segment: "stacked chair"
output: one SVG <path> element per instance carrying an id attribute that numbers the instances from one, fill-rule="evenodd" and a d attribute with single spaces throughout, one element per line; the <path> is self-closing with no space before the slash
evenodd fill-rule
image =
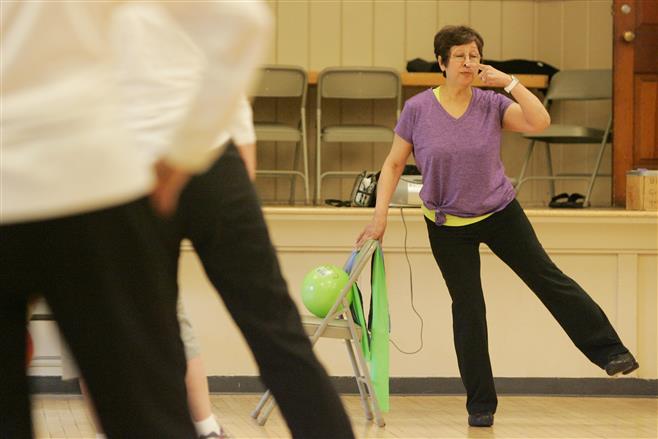
<path id="1" fill-rule="evenodd" d="M 285 124 L 277 121 L 259 122 L 254 124 L 257 142 L 291 142 L 295 144 L 293 162 L 291 169 L 257 169 L 256 174 L 262 176 L 290 178 L 290 204 L 294 204 L 295 200 L 296 180 L 298 176 L 304 184 L 305 204 L 310 204 L 308 153 L 306 129 L 306 115 L 305 111 L 308 83 L 306 70 L 298 66 L 267 65 L 262 68 L 261 75 L 261 80 L 252 97 L 259 99 L 273 99 L 292 98 L 298 100 L 299 110 L 299 119 L 295 125 Z M 303 169 L 299 170 L 300 155 Z"/>
<path id="2" fill-rule="evenodd" d="M 518 193 L 524 183 L 531 180 L 547 180 L 551 182 L 551 196 L 555 198 L 554 180 L 584 180 L 588 182 L 587 189 L 582 201 L 574 199 L 568 207 L 581 207 L 589 205 L 592 191 L 596 178 L 600 175 L 599 171 L 606 144 L 611 143 L 612 107 L 610 103 L 610 115 L 604 129 L 575 125 L 552 124 L 549 128 L 539 133 L 525 133 L 524 137 L 529 140 L 525 160 L 516 184 L 516 189 Z M 612 100 L 612 70 L 565 70 L 554 75 L 549 86 L 544 102 L 545 107 L 550 111 L 552 104 L 556 102 L 569 101 L 581 101 Z M 553 170 L 551 152 L 551 144 L 562 144 L 570 146 L 576 146 L 586 144 L 598 144 L 597 159 L 591 169 L 585 173 L 560 174 L 554 175 Z M 548 175 L 528 175 L 528 170 L 537 141 L 544 144 L 548 170 Z"/>
<path id="3" fill-rule="evenodd" d="M 356 124 L 345 124 L 324 126 L 322 115 L 323 104 L 329 99 L 356 100 L 389 100 L 393 101 L 392 109 L 395 113 L 395 118 L 399 117 L 401 104 L 401 79 L 399 74 L 395 69 L 378 67 L 330 67 L 321 71 L 318 76 L 316 110 L 316 203 L 321 203 L 322 197 L 322 186 L 324 179 L 328 177 L 341 178 L 355 178 L 360 172 L 355 172 L 335 170 L 323 170 L 322 163 L 323 151 L 327 144 L 335 143 L 382 142 L 390 146 L 394 136 L 393 129 L 385 126 Z"/>

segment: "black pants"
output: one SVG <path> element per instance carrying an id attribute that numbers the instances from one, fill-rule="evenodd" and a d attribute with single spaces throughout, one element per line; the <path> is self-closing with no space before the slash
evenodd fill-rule
<path id="1" fill-rule="evenodd" d="M 256 359 L 264 384 L 271 390 L 294 437 L 301 438 L 329 438 L 336 439 L 353 437 L 350 423 L 341 402 L 326 373 L 314 354 L 308 337 L 303 330 L 297 308 L 290 297 L 273 248 L 255 190 L 247 175 L 244 165 L 235 147 L 231 144 L 227 150 L 207 173 L 193 178 L 183 192 L 174 222 L 175 233 L 170 242 L 171 253 L 176 264 L 181 239 L 190 238 L 208 277 L 219 293 L 231 315 L 244 335 Z"/>
<path id="2" fill-rule="evenodd" d="M 184 379 L 186 368 L 176 315 L 176 296 L 175 279 L 171 273 L 159 269 L 168 261 L 161 237 L 162 225 L 152 212 L 146 199 L 124 205 L 81 215 L 0 227 L 0 410 L 0 437 L 15 439 L 32 438 L 27 378 L 25 372 L 26 323 L 26 303 L 29 294 L 40 294 L 45 297 L 86 379 L 94 398 L 103 427 L 109 437 L 134 439 L 155 438 L 195 438 L 195 431 L 189 416 Z"/>
<path id="3" fill-rule="evenodd" d="M 469 413 L 496 412 L 497 400 L 488 350 L 486 314 L 480 275 L 479 245 L 483 242 L 522 279 L 548 309 L 578 348 L 594 363 L 601 367 L 605 366 L 612 356 L 627 352 L 603 311 L 577 283 L 558 269 L 541 246 L 530 223 L 518 202 L 514 200 L 503 210 L 477 223 L 461 227 L 437 226 L 427 219 L 428 233 L 432 251 L 444 278 L 452 299 L 453 331 L 460 374 L 467 391 L 467 409 Z"/>

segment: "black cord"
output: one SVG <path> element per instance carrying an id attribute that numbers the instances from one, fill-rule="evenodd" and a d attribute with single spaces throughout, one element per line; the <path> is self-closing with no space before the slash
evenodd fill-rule
<path id="1" fill-rule="evenodd" d="M 412 269 L 407 250 L 407 239 L 408 231 L 402 206 L 400 209 L 401 216 L 405 231 L 404 236 L 404 252 L 408 267 L 409 275 L 410 294 L 411 308 L 418 317 L 420 321 L 420 344 L 419 348 L 413 351 L 409 352 L 402 350 L 395 342 L 391 337 L 390 339 L 391 344 L 400 352 L 404 354 L 411 355 L 416 354 L 423 349 L 423 336 L 424 320 L 416 308 L 414 302 L 414 295 L 413 282 Z"/>

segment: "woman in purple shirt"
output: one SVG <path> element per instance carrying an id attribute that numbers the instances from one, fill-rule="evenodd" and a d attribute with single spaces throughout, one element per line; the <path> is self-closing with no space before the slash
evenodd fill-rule
<path id="1" fill-rule="evenodd" d="M 480 63 L 484 39 L 474 30 L 464 26 L 446 26 L 437 33 L 434 41 L 435 55 L 446 79 L 445 84 L 434 90 L 427 90 L 407 100 L 395 130 L 396 134 L 390 152 L 383 165 L 377 189 L 377 202 L 373 219 L 357 238 L 357 247 L 368 239 L 381 239 L 385 232 L 389 202 L 411 152 L 423 176 L 422 200 L 431 248 L 452 298 L 453 332 L 460 374 L 467 392 L 468 423 L 472 426 L 492 426 L 497 400 L 488 351 L 485 306 L 480 276 L 479 246 L 483 242 L 524 281 L 554 316 L 574 343 L 589 359 L 612 375 L 631 372 L 640 366 L 622 343 L 602 310 L 578 284 L 559 270 L 541 246 L 524 212 L 515 198 L 515 191 L 506 177 L 500 157 L 501 129 L 518 132 L 539 132 L 550 126 L 550 117 L 541 102 L 512 76 Z M 515 102 L 500 93 L 472 87 L 476 74 L 486 87 L 503 88 L 514 97 Z"/>

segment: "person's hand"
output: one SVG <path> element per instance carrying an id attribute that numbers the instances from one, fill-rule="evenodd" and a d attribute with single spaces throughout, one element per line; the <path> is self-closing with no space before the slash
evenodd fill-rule
<path id="1" fill-rule="evenodd" d="M 159 160 L 154 167 L 156 173 L 157 181 L 154 189 L 151 195 L 151 202 L 156 211 L 163 216 L 170 216 L 175 212 L 177 205 L 180 193 L 191 176 L 188 173 L 169 164 L 163 160 Z"/>
<path id="2" fill-rule="evenodd" d="M 382 242 L 384 233 L 386 228 L 386 222 L 377 221 L 373 219 L 362 231 L 357 238 L 356 245 L 356 249 L 360 248 L 368 239 L 378 240 Z"/>
<path id="3" fill-rule="evenodd" d="M 472 64 L 473 68 L 477 70 L 477 74 L 482 82 L 484 86 L 491 87 L 498 87 L 502 88 L 510 84 L 512 80 L 511 76 L 494 68 L 491 66 L 483 64 Z"/>

